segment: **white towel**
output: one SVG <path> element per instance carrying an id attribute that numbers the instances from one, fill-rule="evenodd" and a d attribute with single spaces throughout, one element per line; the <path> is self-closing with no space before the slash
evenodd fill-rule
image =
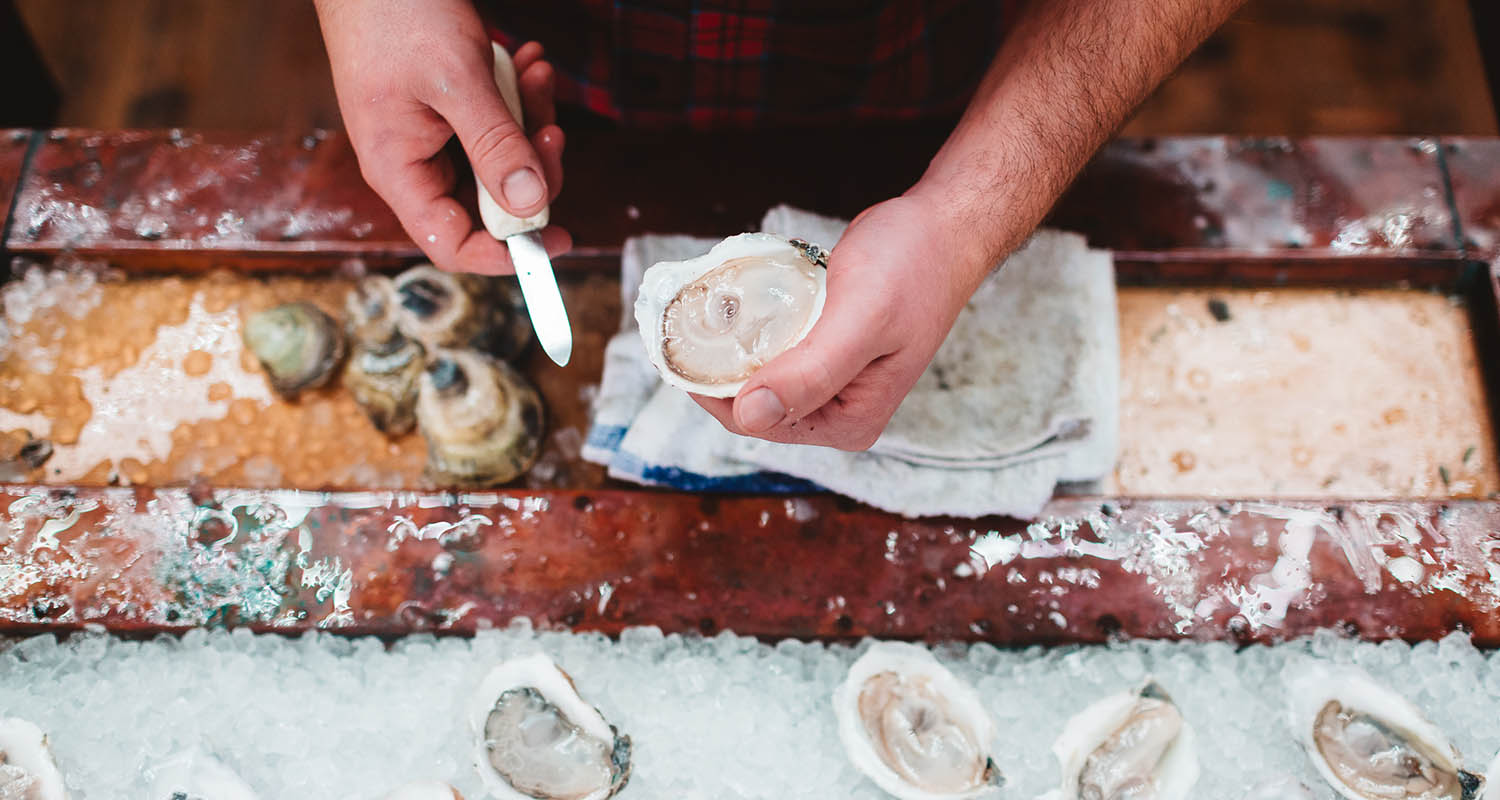
<path id="1" fill-rule="evenodd" d="M 911 516 L 1000 514 L 1025 518 L 1037 515 L 1058 482 L 1100 479 L 1113 468 L 1118 436 L 1118 340 L 1112 260 L 1107 252 L 1090 250 L 1080 235 L 1041 230 L 983 284 L 957 320 L 952 332 L 871 450 L 863 453 L 767 442 L 730 434 L 682 392 L 662 384 L 645 356 L 631 313 L 623 314 L 621 332 L 610 342 L 585 458 L 607 465 L 613 477 L 692 490 L 805 491 L 818 485 L 881 508 Z M 681 260 L 705 253 L 716 240 L 677 236 L 643 236 L 627 241 L 622 260 L 622 299 L 628 312 L 644 269 L 660 260 Z M 767 213 L 761 229 L 822 244 L 836 241 L 847 223 L 782 206 Z"/>

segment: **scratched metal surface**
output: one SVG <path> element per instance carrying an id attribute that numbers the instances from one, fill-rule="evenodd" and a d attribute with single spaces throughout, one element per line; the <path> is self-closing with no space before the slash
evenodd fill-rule
<path id="1" fill-rule="evenodd" d="M 614 633 L 629 625 L 652 624 L 670 631 L 832 638 L 868 635 L 935 640 L 979 640 L 1008 644 L 1104 641 L 1114 635 L 1269 641 L 1339 625 L 1370 639 L 1427 639 L 1463 627 L 1483 646 L 1500 645 L 1500 574 L 1492 557 L 1500 535 L 1500 502 L 1345 504 L 1055 501 L 1038 522 L 902 520 L 829 498 L 706 497 L 651 492 L 319 493 L 167 489 L 61 491 L 11 486 L 0 492 L 7 535 L 0 548 L 0 626 L 13 632 L 100 624 L 118 633 L 151 632 L 214 624 L 291 632 L 312 629 L 391 635 L 423 630 L 465 633 L 525 616 L 542 625 Z"/>
<path id="2" fill-rule="evenodd" d="M 191 270 L 229 262 L 271 269 L 309 269 L 352 256 L 383 260 L 420 255 L 388 210 L 364 184 L 347 139 L 339 133 L 253 135 L 168 131 L 60 130 L 47 133 L 22 184 L 8 247 L 16 252 L 111 254 L 124 264 Z M 1052 223 L 1088 234 L 1095 245 L 1116 249 L 1124 261 L 1162 262 L 1212 253 L 1252 261 L 1269 258 L 1451 260 L 1461 255 L 1435 139 L 1409 138 L 1238 139 L 1225 136 L 1119 140 L 1105 147 L 1059 204 Z M 880 128 L 853 140 L 843 137 L 713 135 L 581 130 L 570 136 L 567 168 L 573 179 L 556 204 L 553 218 L 573 232 L 578 249 L 563 267 L 599 268 L 593 257 L 616 253 L 627 236 L 653 231 L 724 235 L 748 229 L 770 205 L 786 202 L 845 217 L 901 191 L 918 177 L 943 135 L 938 127 L 917 125 Z M 661 190 L 661 175 L 672 175 L 672 191 Z"/>

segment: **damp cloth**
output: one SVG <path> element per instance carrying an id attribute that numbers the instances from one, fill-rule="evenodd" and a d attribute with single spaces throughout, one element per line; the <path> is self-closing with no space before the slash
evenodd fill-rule
<path id="1" fill-rule="evenodd" d="M 1113 263 L 1109 252 L 1090 249 L 1081 235 L 1040 229 L 981 285 L 956 321 L 952 331 L 876 443 L 866 453 L 768 442 L 728 433 L 682 391 L 664 384 L 647 358 L 631 311 L 643 271 L 657 261 L 689 259 L 707 252 L 718 240 L 674 235 L 645 235 L 627 240 L 622 256 L 622 325 L 607 347 L 604 372 L 583 456 L 621 479 L 694 491 L 803 492 L 823 488 L 904 516 L 1037 516 L 1060 482 L 1090 482 L 1112 470 L 1118 446 L 1119 349 Z M 838 240 L 847 222 L 780 205 L 766 213 L 763 231 L 825 244 Z"/>

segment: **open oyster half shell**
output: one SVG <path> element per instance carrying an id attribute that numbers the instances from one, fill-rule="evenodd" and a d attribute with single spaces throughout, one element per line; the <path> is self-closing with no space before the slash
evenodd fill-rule
<path id="1" fill-rule="evenodd" d="M 44 732 L 33 723 L 17 718 L 0 719 L 0 797 L 17 797 L 23 800 L 66 800 L 67 794 L 62 776 L 54 761 Z"/>
<path id="2" fill-rule="evenodd" d="M 938 662 L 924 647 L 900 642 L 878 642 L 852 665 L 845 680 L 835 691 L 833 700 L 840 738 L 853 765 L 885 791 L 901 800 L 954 800 L 997 797 L 1004 780 L 989 756 L 996 731 L 977 693 Z"/>
<path id="3" fill-rule="evenodd" d="M 1463 769 L 1462 757 L 1443 732 L 1433 725 L 1412 702 L 1376 682 L 1358 667 L 1316 662 L 1290 664 L 1284 673 L 1289 708 L 1288 723 L 1322 778 L 1338 793 L 1349 800 L 1385 800 L 1404 798 L 1415 800 L 1472 800 L 1481 796 L 1484 778 Z"/>
<path id="4" fill-rule="evenodd" d="M 1147 682 L 1143 687 L 1103 697 L 1071 718 L 1052 748 L 1062 770 L 1062 787 L 1050 796 L 1062 800 L 1090 800 L 1094 798 L 1139 797 L 1155 800 L 1186 800 L 1199 775 L 1194 733 L 1165 692 L 1155 682 Z"/>
<path id="5" fill-rule="evenodd" d="M 723 240 L 703 256 L 685 261 L 656 263 L 644 273 L 634 312 L 649 358 L 667 383 L 695 394 L 714 397 L 733 397 L 756 370 L 805 338 L 820 317 L 826 297 L 826 253 L 815 245 L 762 233 L 745 233 Z"/>
<path id="6" fill-rule="evenodd" d="M 580 697 L 571 678 L 544 654 L 511 659 L 492 670 L 482 682 L 472 706 L 471 724 L 476 740 L 475 764 L 490 796 L 504 800 L 604 800 L 624 788 L 631 771 L 630 740 L 609 723 L 599 711 Z"/>

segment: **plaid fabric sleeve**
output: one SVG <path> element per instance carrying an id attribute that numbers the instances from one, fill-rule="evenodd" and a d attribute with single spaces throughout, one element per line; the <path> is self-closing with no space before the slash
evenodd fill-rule
<path id="1" fill-rule="evenodd" d="M 687 126 L 700 129 L 770 125 L 794 126 L 829 124 L 858 120 L 896 120 L 955 113 L 964 106 L 989 64 L 1005 27 L 1007 4 L 996 0 L 660 0 L 651 1 L 551 0 L 542 3 L 517 0 L 481 0 L 480 6 L 494 39 L 511 49 L 528 40 L 541 41 L 558 73 L 557 99 L 634 127 L 661 128 Z"/>

